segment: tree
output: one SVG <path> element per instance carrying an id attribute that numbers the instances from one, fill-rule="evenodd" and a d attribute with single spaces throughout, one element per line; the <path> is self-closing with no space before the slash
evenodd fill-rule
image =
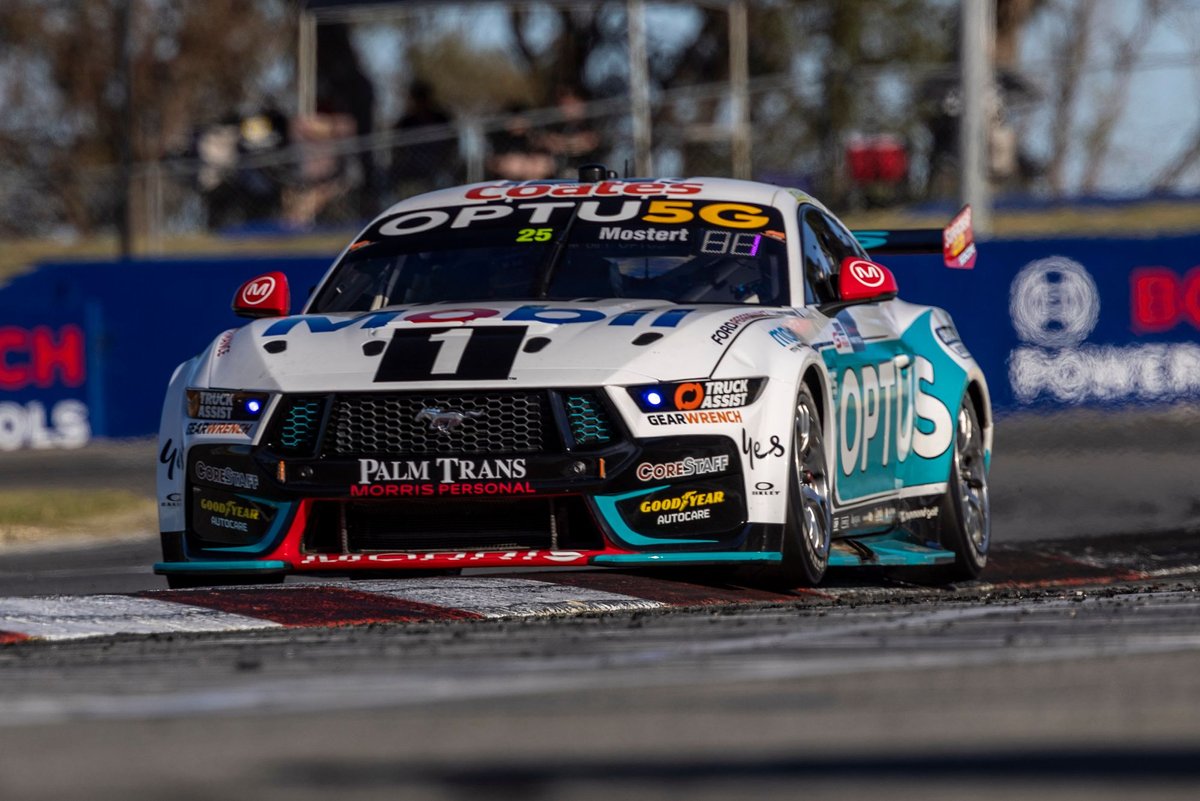
<path id="1" fill-rule="evenodd" d="M 202 4 L 188 0 L 6 0 L 0 6 L 0 90 L 6 113 L 0 123 L 0 169 L 18 175 L 7 203 L 20 205 L 24 214 L 12 225 L 10 214 L 0 218 L 0 224 L 24 235 L 64 219 L 76 230 L 85 234 L 113 220 L 115 199 L 123 195 L 120 173 L 112 168 L 126 155 L 133 161 L 155 160 L 188 138 L 194 125 L 235 111 L 241 103 L 258 99 L 269 86 L 268 73 L 292 62 L 294 15 L 288 0 L 206 0 Z M 121 41 L 127 42 L 127 52 L 118 52 Z"/>

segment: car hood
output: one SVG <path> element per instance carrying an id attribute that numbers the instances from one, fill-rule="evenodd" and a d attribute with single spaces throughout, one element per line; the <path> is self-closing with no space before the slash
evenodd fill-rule
<path id="1" fill-rule="evenodd" d="M 492 302 L 472 307 L 442 304 L 348 314 L 300 315 L 258 321 L 219 336 L 207 354 L 207 386 L 298 392 L 316 392 L 426 386 L 501 385 L 518 382 L 523 386 L 626 384 L 708 377 L 741 328 L 757 319 L 795 314 L 791 309 L 770 307 L 687 305 L 641 300 L 596 301 Z M 436 374 L 429 368 L 441 354 Z M 445 372 L 448 366 L 462 374 Z"/>

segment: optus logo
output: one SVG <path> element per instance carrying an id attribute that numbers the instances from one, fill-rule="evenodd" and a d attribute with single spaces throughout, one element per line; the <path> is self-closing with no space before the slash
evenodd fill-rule
<path id="1" fill-rule="evenodd" d="M 952 443 L 954 428 L 951 412 L 942 401 L 921 389 L 922 383 L 933 384 L 935 379 L 933 363 L 918 355 L 911 370 L 897 370 L 894 364 L 887 362 L 844 371 L 839 380 L 839 453 L 842 473 L 847 476 L 905 462 L 912 452 L 925 459 L 934 459 L 946 452 Z M 927 421 L 932 430 L 926 431 L 916 425 L 918 418 Z"/>

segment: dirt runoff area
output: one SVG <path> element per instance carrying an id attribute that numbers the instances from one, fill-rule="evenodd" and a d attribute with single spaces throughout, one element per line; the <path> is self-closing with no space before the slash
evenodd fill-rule
<path id="1" fill-rule="evenodd" d="M 153 440 L 99 442 L 77 450 L 31 450 L 0 454 L 0 549 L 34 545 L 48 545 L 93 539 L 115 539 L 153 536 L 157 531 L 154 491 L 155 445 Z"/>

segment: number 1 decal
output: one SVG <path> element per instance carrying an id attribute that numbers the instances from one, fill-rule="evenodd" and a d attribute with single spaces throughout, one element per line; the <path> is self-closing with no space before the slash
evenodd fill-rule
<path id="1" fill-rule="evenodd" d="M 526 326 L 501 326 L 425 328 L 395 331 L 374 378 L 375 383 L 432 380 L 487 380 L 508 378 L 517 353 L 525 337 Z"/>
<path id="2" fill-rule="evenodd" d="M 431 368 L 431 375 L 454 375 L 460 366 L 468 344 L 474 331 L 470 328 L 450 329 L 430 336 L 428 340 L 442 344 Z"/>

